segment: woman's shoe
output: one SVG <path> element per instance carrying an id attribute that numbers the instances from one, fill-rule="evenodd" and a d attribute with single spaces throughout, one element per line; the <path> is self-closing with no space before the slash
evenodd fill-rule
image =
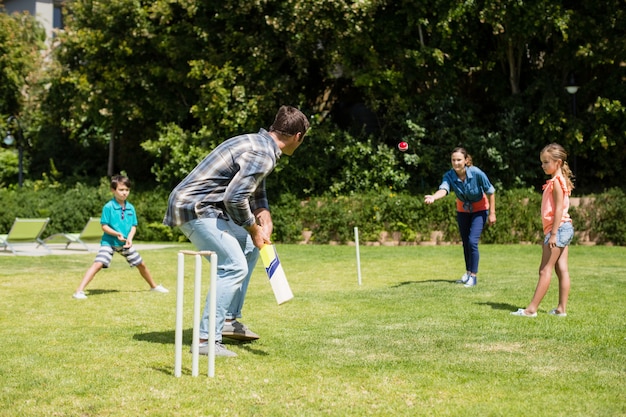
<path id="1" fill-rule="evenodd" d="M 473 275 L 470 275 L 467 281 L 464 285 L 464 287 L 468 287 L 467 288 L 476 286 L 477 284 L 477 276 Z"/>

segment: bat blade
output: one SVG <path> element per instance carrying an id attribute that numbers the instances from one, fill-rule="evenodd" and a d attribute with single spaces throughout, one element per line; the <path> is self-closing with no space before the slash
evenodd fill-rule
<path id="1" fill-rule="evenodd" d="M 277 302 L 280 305 L 290 300 L 294 297 L 279 259 L 274 245 L 265 245 L 260 251 L 260 255 Z"/>

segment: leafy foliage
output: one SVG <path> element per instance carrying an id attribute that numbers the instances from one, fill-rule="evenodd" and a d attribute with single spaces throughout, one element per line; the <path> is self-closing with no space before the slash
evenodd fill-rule
<path id="1" fill-rule="evenodd" d="M 371 189 L 419 192 L 435 187 L 449 164 L 449 152 L 457 145 L 465 146 L 499 189 L 534 187 L 543 181 L 536 153 L 548 142 L 560 142 L 570 152 L 579 190 L 601 192 L 601 187 L 621 186 L 620 173 L 626 161 L 624 64 L 626 48 L 626 20 L 620 0 L 605 0 L 591 4 L 562 1 L 472 1 L 430 0 L 422 2 L 372 0 L 355 2 L 312 0 L 199 2 L 195 1 L 77 0 L 67 3 L 66 28 L 54 42 L 53 55 L 29 102 L 30 176 L 36 178 L 45 173 L 61 181 L 92 182 L 103 175 L 123 170 L 147 188 L 156 182 L 168 188 L 177 183 L 202 156 L 227 137 L 269 126 L 279 104 L 293 104 L 311 115 L 314 127 L 297 156 L 277 167 L 286 175 L 269 183 L 273 197 L 286 190 L 303 199 L 329 191 L 337 195 Z M 10 78 L 2 97 L 18 97 L 19 78 Z M 564 91 L 571 72 L 581 88 L 573 97 Z M 12 38 L 2 32 L 0 47 L 12 51 Z M 400 155 L 395 148 L 400 139 L 409 142 L 409 152 Z"/>
<path id="2" fill-rule="evenodd" d="M 23 107 L 28 96 L 26 94 L 31 83 L 29 75 L 36 70 L 42 61 L 41 52 L 45 35 L 44 30 L 34 17 L 27 13 L 16 13 L 9 15 L 3 11 L 0 3 L 0 54 L 0 114 L 20 115 Z"/>
<path id="3" fill-rule="evenodd" d="M 426 241 L 459 242 L 454 196 L 449 196 L 431 205 L 423 204 L 423 195 L 380 189 L 375 191 L 338 195 L 331 193 L 303 200 L 290 193 L 283 193 L 273 201 L 271 208 L 274 226 L 273 240 L 283 243 L 295 243 L 303 241 L 303 232 L 310 232 L 310 243 L 323 244 L 332 242 L 345 243 L 354 240 L 354 227 L 358 227 L 361 239 L 365 242 L 416 244 Z M 103 205 L 112 198 L 108 178 L 102 178 L 98 187 L 80 183 L 67 187 L 51 179 L 25 183 L 23 189 L 0 189 L 0 198 L 3 203 L 0 213 L 0 232 L 6 233 L 16 217 L 50 217 L 51 221 L 45 234 L 79 231 L 91 216 L 99 216 Z M 515 189 L 497 193 L 497 225 L 484 230 L 481 241 L 485 243 L 539 243 L 543 237 L 540 215 L 541 194 L 531 189 Z M 626 245 L 626 232 L 621 223 L 626 205 L 626 197 L 620 189 L 612 189 L 604 193 L 580 198 L 581 203 L 573 204 L 570 210 L 576 231 L 575 243 L 595 242 L 602 244 Z M 162 222 L 166 210 L 169 190 L 161 188 L 138 190 L 133 189 L 129 199 L 137 209 L 139 224 L 136 240 L 182 242 L 187 241 L 178 228 L 165 227 Z"/>
<path id="4" fill-rule="evenodd" d="M 598 234 L 601 243 L 610 243 L 622 246 L 626 245 L 626 226 L 623 221 L 626 215 L 626 196 L 622 190 L 614 188 L 597 197 L 594 205 L 598 212 L 593 218 L 591 225 L 592 230 Z"/>

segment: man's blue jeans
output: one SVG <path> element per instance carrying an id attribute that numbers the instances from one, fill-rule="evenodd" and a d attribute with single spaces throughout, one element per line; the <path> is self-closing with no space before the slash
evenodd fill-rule
<path id="1" fill-rule="evenodd" d="M 478 271 L 479 259 L 480 257 L 478 247 L 479 240 L 488 217 L 488 211 L 484 210 L 473 213 L 457 212 L 457 221 L 460 233 L 462 239 L 466 270 L 476 274 Z"/>
<path id="2" fill-rule="evenodd" d="M 237 225 L 233 222 L 217 218 L 194 219 L 184 224 L 180 228 L 185 235 L 195 246 L 200 251 L 206 250 L 216 252 L 218 259 L 217 269 L 216 316 L 216 340 L 220 342 L 225 319 L 233 319 L 240 318 L 249 282 L 259 256 L 259 251 L 254 245 L 248 232 L 242 227 Z M 207 295 L 199 332 L 201 339 L 208 339 L 209 311 L 209 295 Z"/>

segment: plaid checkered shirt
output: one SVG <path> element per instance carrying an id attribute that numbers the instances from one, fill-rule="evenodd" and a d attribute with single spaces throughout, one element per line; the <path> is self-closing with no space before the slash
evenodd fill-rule
<path id="1" fill-rule="evenodd" d="M 236 224 L 246 227 L 255 223 L 253 212 L 260 208 L 269 208 L 265 187 L 265 179 L 273 170 L 282 153 L 280 149 L 266 130 L 262 128 L 258 133 L 241 135 L 228 139 L 218 146 L 197 165 L 181 183 L 174 188 L 169 197 L 167 210 L 163 223 L 169 226 L 179 226 L 193 219 L 219 217 L 233 220 Z"/>

